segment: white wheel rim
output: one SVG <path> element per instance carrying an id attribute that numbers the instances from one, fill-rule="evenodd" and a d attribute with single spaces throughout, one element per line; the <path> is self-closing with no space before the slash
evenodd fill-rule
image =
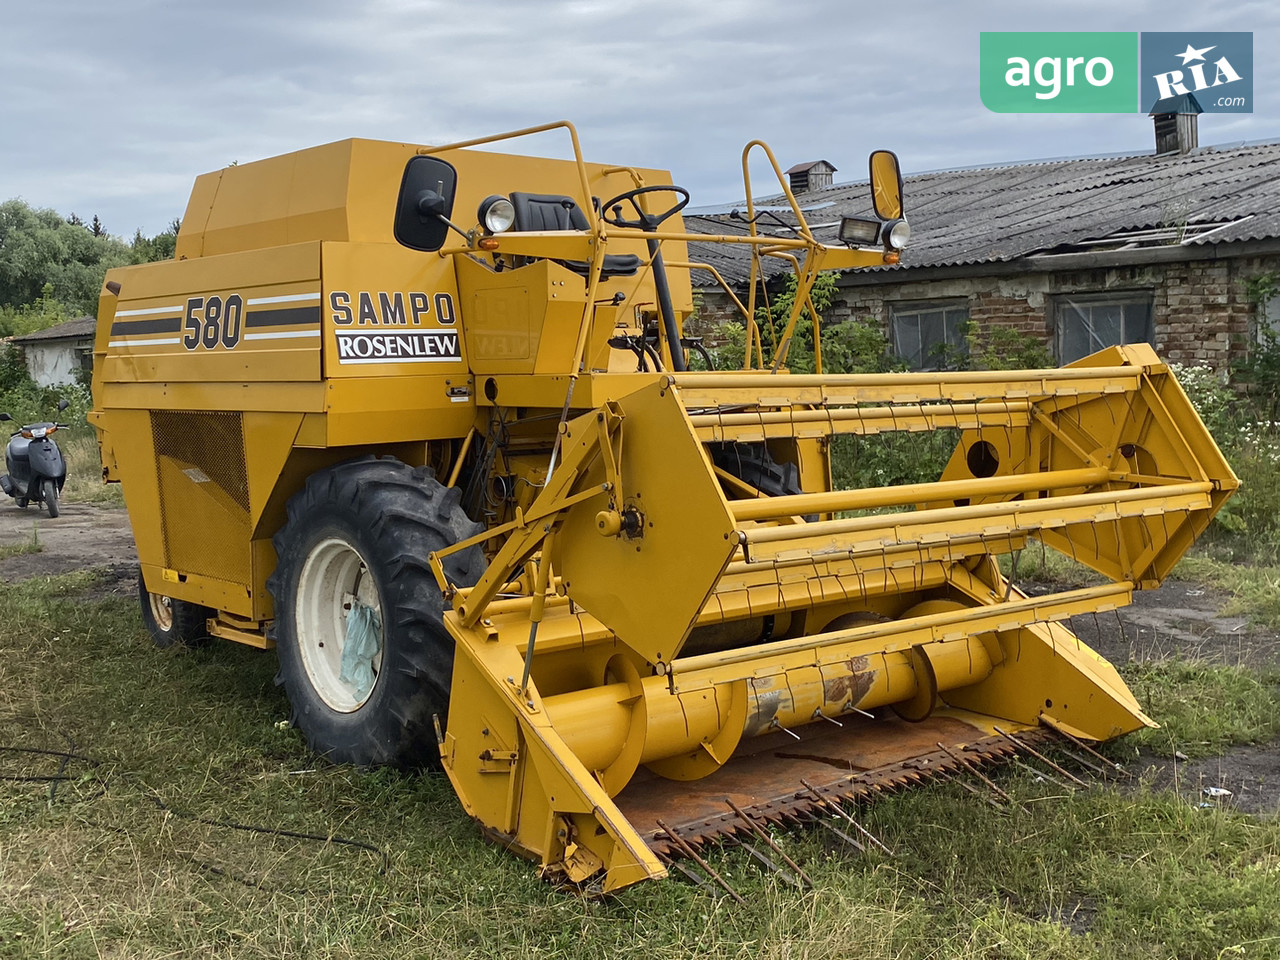
<path id="1" fill-rule="evenodd" d="M 161 631 L 166 632 L 170 631 L 173 626 L 172 600 L 168 596 L 149 593 L 148 595 L 151 614 L 156 624 Z"/>
<path id="2" fill-rule="evenodd" d="M 318 543 L 307 556 L 300 575 L 295 606 L 295 624 L 302 663 L 312 687 L 327 706 L 338 712 L 351 713 L 364 705 L 376 688 L 382 665 L 384 645 L 380 636 L 377 655 L 372 660 L 374 683 L 363 696 L 358 695 L 354 687 L 340 678 L 342 655 L 346 640 L 347 622 L 353 599 L 371 608 L 382 623 L 380 600 L 374 580 L 362 556 L 343 539 L 329 538 Z"/>

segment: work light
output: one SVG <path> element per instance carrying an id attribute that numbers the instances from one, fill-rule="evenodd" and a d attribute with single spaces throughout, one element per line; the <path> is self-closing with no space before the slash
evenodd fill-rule
<path id="1" fill-rule="evenodd" d="M 881 222 L 877 220 L 843 217 L 840 223 L 838 234 L 839 239 L 844 243 L 851 246 L 872 246 L 878 244 L 880 238 Z"/>
<path id="2" fill-rule="evenodd" d="M 478 220 L 489 233 L 495 234 L 505 232 L 513 226 L 515 218 L 514 206 L 508 198 L 497 195 L 487 197 L 481 202 L 478 212 Z"/>

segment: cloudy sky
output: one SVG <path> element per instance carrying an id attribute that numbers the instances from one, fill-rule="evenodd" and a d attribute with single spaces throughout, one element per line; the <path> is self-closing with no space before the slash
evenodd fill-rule
<path id="1" fill-rule="evenodd" d="M 1151 121 L 1132 115 L 1003 115 L 986 111 L 978 95 L 978 34 L 984 30 L 1253 31 L 1255 113 L 1201 117 L 1202 145 L 1280 138 L 1280 4 L 1242 0 L 1057 0 L 1052 4 L 923 0 L 877 6 L 845 0 L 223 0 L 205 4 L 175 0 L 4 0 L 0 76 L 0 196 L 101 220 L 112 234 L 155 233 L 181 214 L 196 173 L 351 136 L 439 144 L 563 118 L 577 123 L 588 159 L 669 168 L 702 206 L 740 197 L 739 158 L 744 143 L 759 136 L 772 144 L 784 166 L 823 157 L 838 167 L 837 181 L 863 178 L 866 152 L 881 145 L 897 150 L 907 172 L 1027 159 L 1151 150 Z M 540 148 L 558 154 L 561 143 L 550 140 Z"/>

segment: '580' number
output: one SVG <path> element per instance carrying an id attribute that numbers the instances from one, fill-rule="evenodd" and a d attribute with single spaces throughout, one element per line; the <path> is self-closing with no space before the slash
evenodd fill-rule
<path id="1" fill-rule="evenodd" d="M 183 344 L 186 349 L 194 350 L 200 347 L 213 350 L 220 343 L 227 349 L 234 348 L 238 344 L 241 334 L 243 311 L 243 300 L 239 294 L 231 294 L 224 299 L 220 296 L 192 297 L 187 300 L 183 327 L 184 331 Z"/>

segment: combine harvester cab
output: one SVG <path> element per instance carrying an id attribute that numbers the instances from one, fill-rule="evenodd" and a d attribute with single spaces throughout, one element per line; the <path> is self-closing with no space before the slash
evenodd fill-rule
<path id="1" fill-rule="evenodd" d="M 685 233 L 679 215 L 689 196 L 663 173 L 584 163 L 572 126 L 555 123 L 572 137 L 574 161 L 535 160 L 474 150 L 488 140 L 435 148 L 350 141 L 201 177 L 184 221 L 178 260 L 109 274 L 101 306 L 94 397 L 106 477 L 123 481 L 143 565 L 143 615 L 159 643 L 206 633 L 277 649 L 295 720 L 314 749 L 344 762 L 414 764 L 439 758 L 465 808 L 495 840 L 540 862 L 547 875 L 598 893 L 666 874 L 665 861 L 717 839 L 815 815 L 844 800 L 1009 756 L 1050 735 L 1100 742 L 1151 724 L 1115 670 L 1062 625 L 1071 616 L 1114 609 L 1163 579 L 1238 483 L 1167 367 L 1145 345 L 1116 347 L 1057 370 L 845 375 L 787 373 L 784 358 L 819 271 L 895 263 L 907 234 L 896 158 L 872 154 L 873 219 L 843 221 L 837 243 L 816 240 L 767 146 L 752 143 L 742 157 L 747 197 L 752 195 L 747 160 L 759 151 L 777 176 L 794 216 L 787 236 L 760 235 L 750 199 L 743 233 L 721 236 Z M 748 341 L 740 370 L 691 372 L 682 326 L 693 307 L 689 258 L 690 241 L 746 245 L 753 258 L 784 257 L 797 271 L 795 308 L 767 367 L 751 300 L 742 305 Z M 836 437 L 947 429 L 960 439 L 936 482 L 875 489 L 832 490 L 829 451 Z M 1028 598 L 1002 574 L 998 561 L 1035 539 L 1098 571 L 1106 584 Z M 474 205 L 475 225 L 454 222 Z"/>

